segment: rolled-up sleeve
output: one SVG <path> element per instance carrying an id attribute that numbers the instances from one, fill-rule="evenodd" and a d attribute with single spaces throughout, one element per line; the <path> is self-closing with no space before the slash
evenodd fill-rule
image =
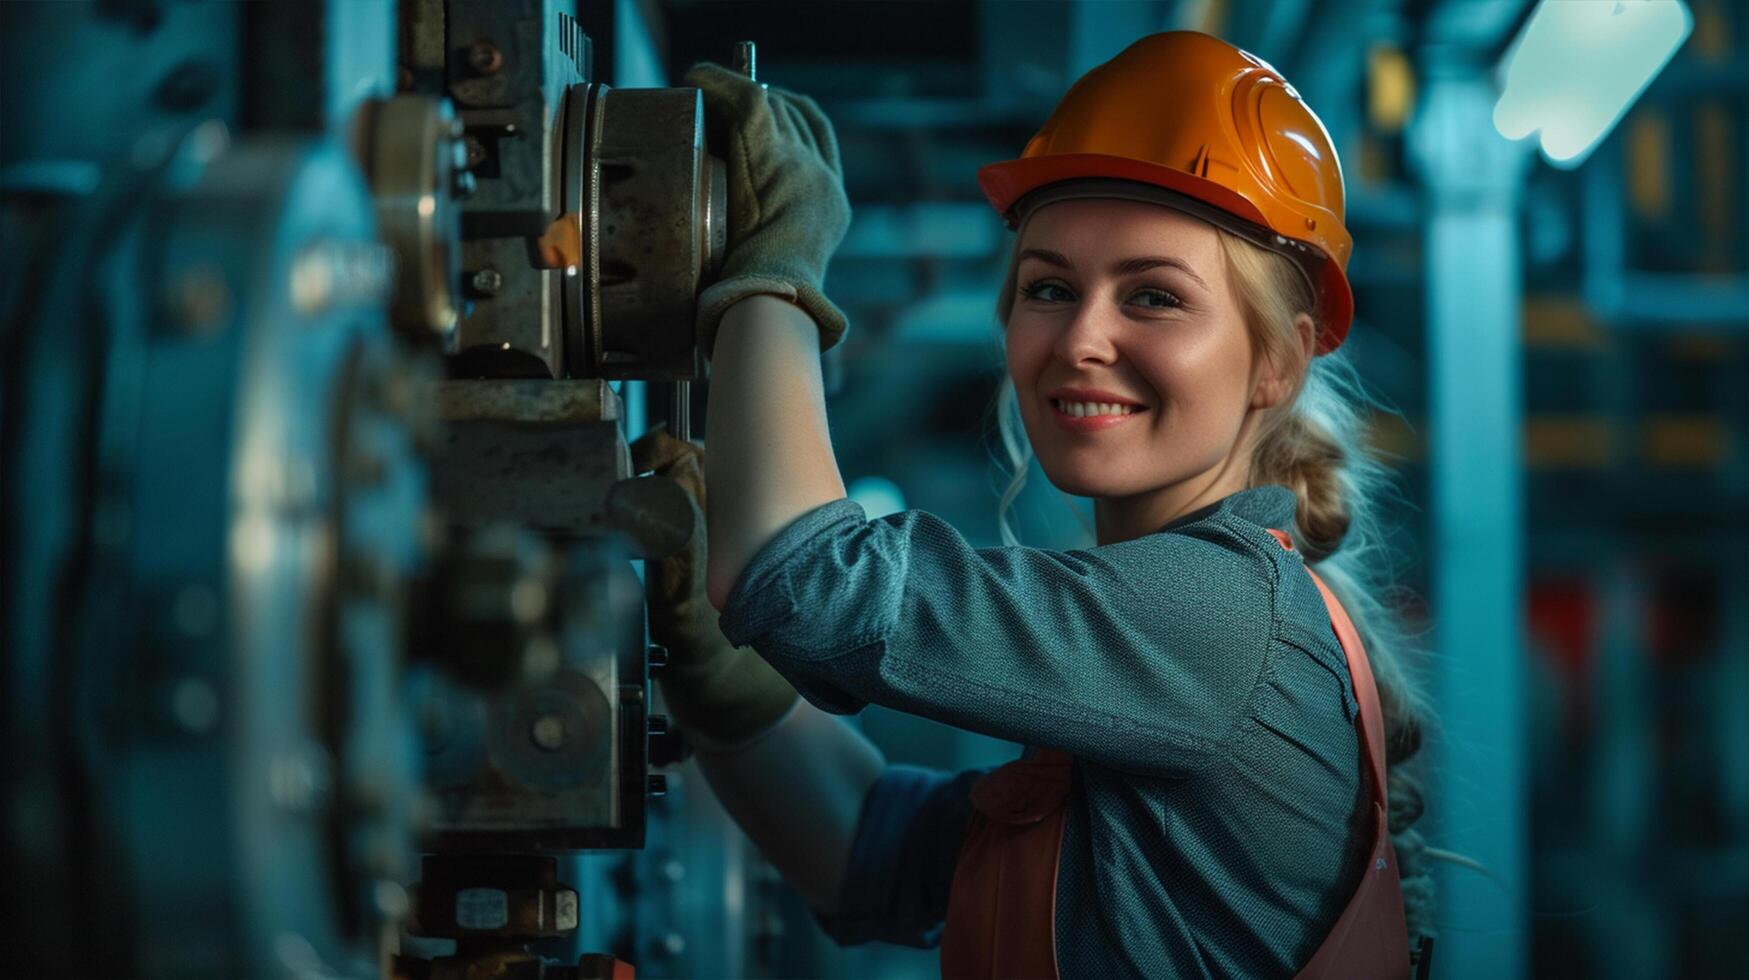
<path id="1" fill-rule="evenodd" d="M 1018 547 L 974 549 L 952 526 L 927 512 L 911 510 L 870 521 L 859 504 L 845 498 L 808 511 L 766 543 L 739 577 L 722 611 L 721 630 L 737 646 L 751 645 L 818 707 L 836 713 L 853 713 L 871 701 L 1007 740 L 1053 747 L 1124 771 L 1186 776 L 1218 753 L 1257 687 L 1272 635 L 1277 568 L 1264 549 L 1268 534 L 1225 513 L 1124 542 L 1071 552 Z"/>
<path id="2" fill-rule="evenodd" d="M 953 774 L 901 764 L 890 765 L 868 792 L 858 826 L 836 916 L 815 915 L 826 934 L 843 946 L 877 940 L 927 949 L 939 943 L 958 855 L 971 817 L 970 787 L 986 770 L 974 770 Z"/>

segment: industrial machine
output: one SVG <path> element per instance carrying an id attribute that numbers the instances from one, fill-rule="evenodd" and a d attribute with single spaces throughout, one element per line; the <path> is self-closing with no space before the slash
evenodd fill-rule
<path id="1" fill-rule="evenodd" d="M 710 153 L 697 89 L 618 89 L 594 79 L 586 10 L 555 0 L 351 0 L 297 5 L 106 1 L 4 4 L 0 227 L 7 269 L 0 281 L 0 658 L 6 828 L 3 908 L 16 942 L 8 967 L 29 976 L 614 977 L 723 969 L 684 961 L 688 934 L 740 935 L 742 925 L 650 913 L 649 890 L 683 873 L 687 843 L 725 834 L 694 801 L 664 811 L 665 774 L 686 750 L 653 706 L 644 595 L 635 562 L 676 552 L 693 532 L 689 501 L 673 481 L 631 472 L 622 383 L 647 384 L 683 439 L 690 425 L 688 385 L 699 376 L 693 303 L 720 261 L 727 235 L 723 164 Z M 758 859 L 717 846 L 718 874 L 760 880 Z M 752 44 L 722 54 L 752 72 Z"/>

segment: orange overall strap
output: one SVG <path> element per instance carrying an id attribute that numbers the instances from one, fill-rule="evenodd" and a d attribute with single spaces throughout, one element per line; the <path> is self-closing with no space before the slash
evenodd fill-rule
<path id="1" fill-rule="evenodd" d="M 1322 578 L 1306 566 L 1324 601 L 1346 659 L 1359 708 L 1356 724 L 1365 752 L 1367 773 L 1374 792 L 1372 823 L 1373 837 L 1366 872 L 1332 931 L 1297 977 L 1310 978 L 1407 978 L 1409 973 L 1407 934 L 1396 857 L 1388 836 L 1384 722 L 1376 684 L 1366 654 L 1352 621 Z M 1284 531 L 1269 529 L 1284 549 L 1293 550 L 1291 539 Z"/>
<path id="2" fill-rule="evenodd" d="M 975 783 L 970 795 L 974 810 L 954 874 L 941 946 L 941 975 L 952 980 L 1056 980 L 1055 935 L 1056 878 L 1072 772 L 1072 757 L 1059 750 L 1035 749 L 1032 754 L 1004 765 Z"/>

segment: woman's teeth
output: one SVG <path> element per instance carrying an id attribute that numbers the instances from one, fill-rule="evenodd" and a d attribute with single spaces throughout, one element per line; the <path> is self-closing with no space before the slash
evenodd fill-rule
<path id="1" fill-rule="evenodd" d="M 1110 415 L 1128 415 L 1140 410 L 1137 406 L 1103 403 L 1069 402 L 1052 399 L 1052 403 L 1055 408 L 1067 415 L 1079 417 Z"/>

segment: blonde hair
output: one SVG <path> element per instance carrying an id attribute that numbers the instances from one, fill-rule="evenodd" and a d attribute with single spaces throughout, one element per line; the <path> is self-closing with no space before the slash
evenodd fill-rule
<path id="1" fill-rule="evenodd" d="M 1279 484 L 1292 489 L 1297 501 L 1290 537 L 1306 561 L 1316 569 L 1355 623 L 1374 673 L 1386 726 L 1388 824 L 1398 859 L 1411 950 L 1416 950 L 1419 938 L 1433 935 L 1433 880 L 1425 865 L 1429 848 L 1413 826 L 1424 810 L 1420 774 L 1406 763 L 1418 753 L 1430 713 L 1427 700 L 1405 663 L 1422 652 L 1417 637 L 1408 634 L 1386 601 L 1409 598 L 1390 575 L 1395 556 L 1382 535 L 1377 506 L 1394 487 L 1392 473 L 1365 443 L 1366 427 L 1374 410 L 1397 414 L 1372 398 L 1343 349 L 1307 360 L 1294 324 L 1297 314 L 1318 309 L 1308 277 L 1291 260 L 1216 226 L 1229 279 L 1242 310 L 1255 351 L 1301 380 L 1294 392 L 1262 417 L 1252 445 L 1249 486 Z M 1010 511 L 1024 484 L 1031 456 L 1011 379 L 1004 378 L 996 407 L 997 427 L 1012 476 L 998 503 L 998 528 L 1005 544 L 1019 544 L 1009 521 Z M 996 308 L 1000 323 L 1006 325 L 1015 302 L 1019 234 Z"/>

